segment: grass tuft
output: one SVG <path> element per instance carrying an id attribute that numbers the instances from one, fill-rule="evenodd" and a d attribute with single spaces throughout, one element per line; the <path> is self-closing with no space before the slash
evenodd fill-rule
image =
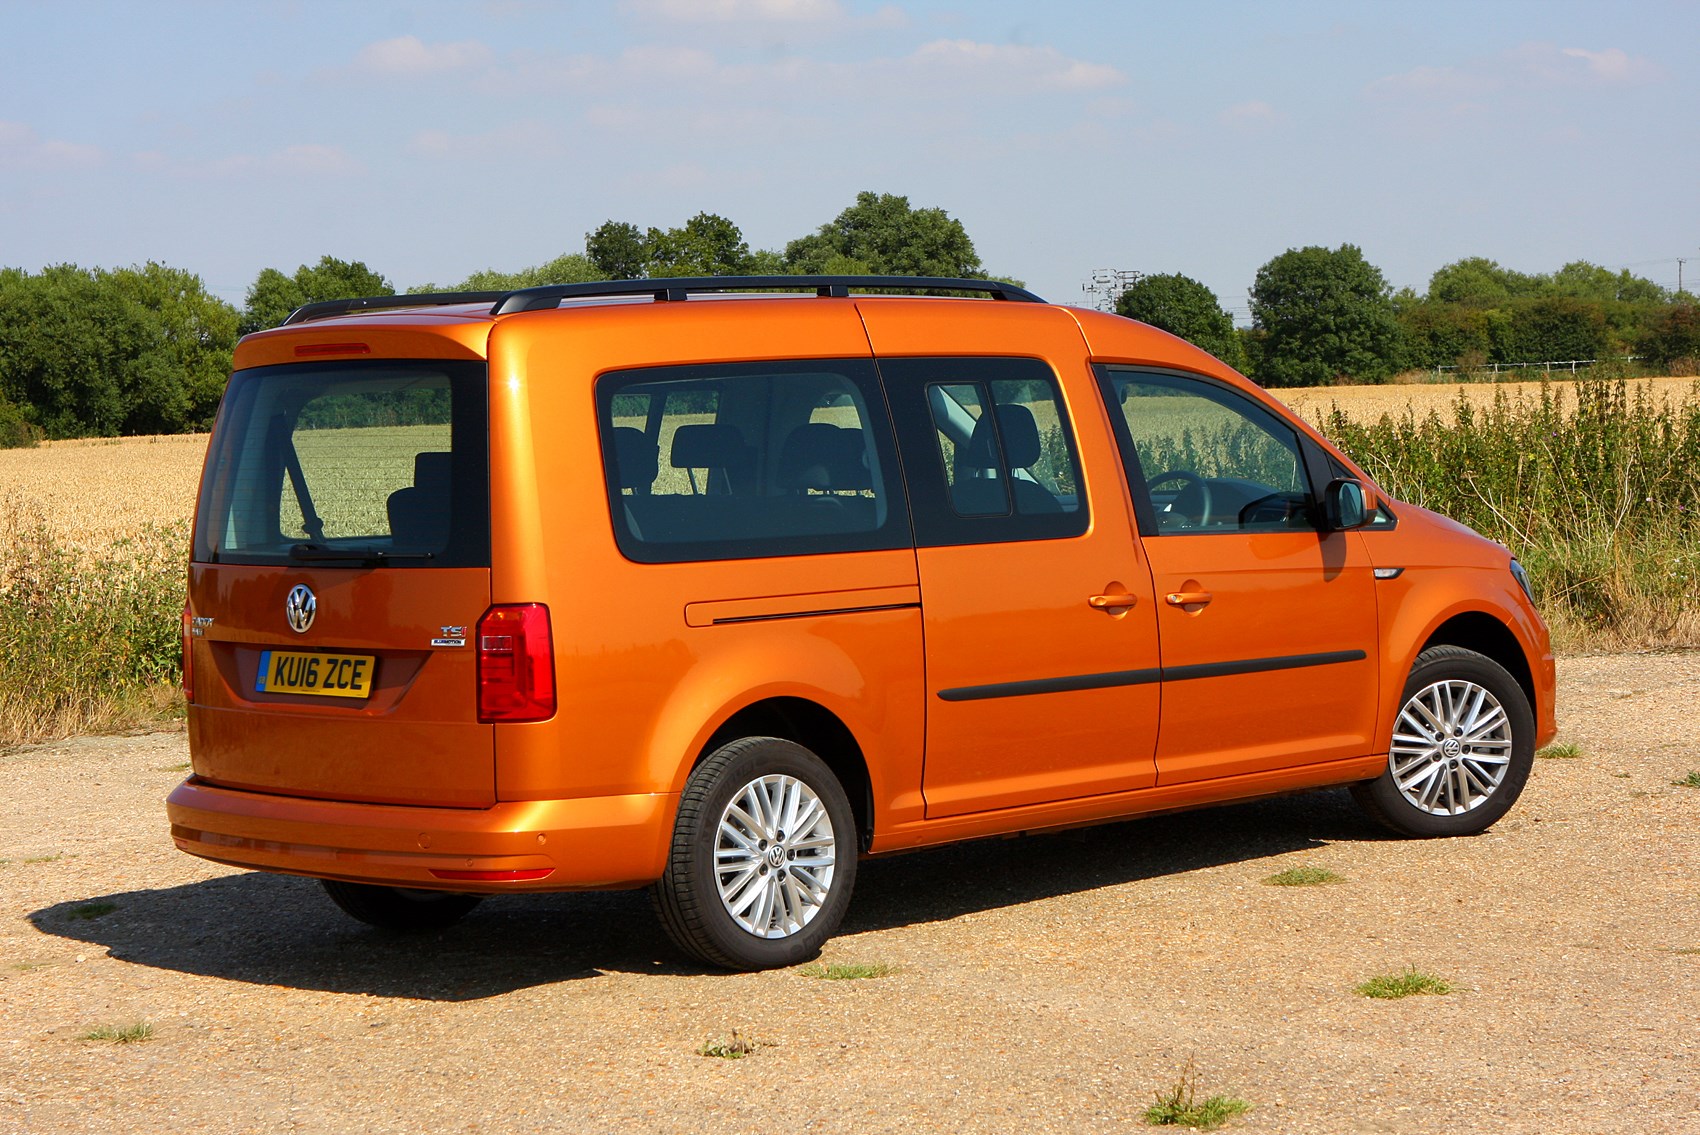
<path id="1" fill-rule="evenodd" d="M 1691 770 L 1685 775 L 1671 782 L 1672 786 L 1696 788 L 1700 788 L 1700 770 Z"/>
<path id="2" fill-rule="evenodd" d="M 1364 997 L 1376 999 L 1397 999 L 1415 995 L 1444 995 L 1453 991 L 1450 983 L 1436 976 L 1419 971 L 1412 966 L 1400 973 L 1379 975 L 1357 986 L 1354 991 Z"/>
<path id="3" fill-rule="evenodd" d="M 74 920 L 92 920 L 101 917 L 118 909 L 118 904 L 108 901 L 97 901 L 78 906 L 71 911 L 68 917 Z"/>
<path id="4" fill-rule="evenodd" d="M 1552 744 L 1536 752 L 1535 757 L 1545 759 L 1575 759 L 1582 756 L 1582 750 L 1578 744 L 1566 742 Z"/>
<path id="5" fill-rule="evenodd" d="M 1144 1121 L 1151 1126 L 1180 1126 L 1203 1130 L 1215 1129 L 1232 1117 L 1248 1112 L 1252 1106 L 1246 1101 L 1221 1095 L 1210 1096 L 1201 1101 L 1197 1099 L 1197 1068 L 1190 1058 L 1171 1088 L 1157 1092 L 1153 1103 L 1144 1113 Z"/>
<path id="6" fill-rule="evenodd" d="M 771 1046 L 771 1042 L 757 1040 L 742 1036 L 737 1030 L 733 1029 L 729 1038 L 717 1041 L 710 1041 L 698 1048 L 697 1053 L 702 1056 L 724 1059 L 739 1059 L 755 1053 L 762 1047 Z"/>
<path id="7" fill-rule="evenodd" d="M 125 1044 L 142 1042 L 152 1039 L 154 1035 L 154 1025 L 145 1021 L 139 1021 L 126 1026 L 115 1026 L 107 1025 L 98 1027 L 82 1034 L 82 1040 Z"/>
<path id="8" fill-rule="evenodd" d="M 818 962 L 802 967 L 799 972 L 806 977 L 827 980 L 849 980 L 883 978 L 896 972 L 895 967 L 885 963 L 830 963 Z"/>
<path id="9" fill-rule="evenodd" d="M 1289 869 L 1270 876 L 1261 881 L 1266 885 L 1289 887 L 1321 885 L 1346 882 L 1345 877 L 1325 868 L 1313 866 L 1302 866 Z"/>

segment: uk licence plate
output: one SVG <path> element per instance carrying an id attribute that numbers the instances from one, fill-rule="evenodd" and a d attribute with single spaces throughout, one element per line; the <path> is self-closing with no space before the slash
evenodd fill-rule
<path id="1" fill-rule="evenodd" d="M 262 652 L 255 690 L 261 692 L 365 699 L 370 695 L 375 669 L 375 656 L 313 653 L 269 650 Z"/>

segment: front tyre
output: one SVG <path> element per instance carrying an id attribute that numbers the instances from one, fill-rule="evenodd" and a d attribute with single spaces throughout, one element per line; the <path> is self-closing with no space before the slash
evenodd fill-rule
<path id="1" fill-rule="evenodd" d="M 1502 666 L 1481 654 L 1454 646 L 1435 646 L 1420 653 L 1411 671 L 1395 721 L 1387 768 L 1377 779 L 1352 786 L 1353 796 L 1368 815 L 1400 834 L 1421 837 L 1472 835 L 1485 830 L 1504 815 L 1520 795 L 1532 767 L 1535 727 L 1526 693 Z"/>
<path id="2" fill-rule="evenodd" d="M 660 921 L 680 949 L 709 964 L 738 971 L 792 966 L 815 956 L 842 919 L 854 883 L 858 851 L 854 817 L 841 783 L 823 761 L 803 747 L 778 738 L 739 739 L 717 750 L 692 772 L 682 795 L 667 866 L 653 893 Z"/>
<path id="3" fill-rule="evenodd" d="M 482 896 L 329 880 L 320 880 L 323 888 L 334 903 L 348 915 L 371 926 L 394 933 L 421 933 L 442 930 L 456 923 L 480 903 Z"/>

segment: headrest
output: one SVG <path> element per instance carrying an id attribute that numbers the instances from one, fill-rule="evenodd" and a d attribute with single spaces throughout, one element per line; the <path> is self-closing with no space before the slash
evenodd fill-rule
<path id="1" fill-rule="evenodd" d="M 446 451 L 429 451 L 416 454 L 413 485 L 431 495 L 447 500 L 451 482 L 453 453 Z"/>
<path id="2" fill-rule="evenodd" d="M 861 429 L 843 428 L 827 423 L 807 423 L 793 430 L 782 447 L 778 474 L 780 484 L 787 489 L 813 489 L 827 491 L 853 491 L 871 487 L 871 476 L 864 462 L 864 435 Z"/>
<path id="3" fill-rule="evenodd" d="M 670 459 L 672 467 L 682 469 L 735 467 L 742 464 L 748 453 L 748 447 L 737 429 L 730 425 L 714 423 L 679 425 L 672 440 Z"/>
<path id="4" fill-rule="evenodd" d="M 1028 468 L 1037 462 L 1042 454 L 1038 428 L 1031 412 L 1025 405 L 1012 404 L 996 406 L 997 431 L 1001 435 L 1004 451 L 1010 469 Z M 989 416 L 982 414 L 959 461 L 960 467 L 968 469 L 996 469 L 1000 464 L 995 455 L 993 434 Z"/>
<path id="5" fill-rule="evenodd" d="M 658 447 L 642 430 L 631 427 L 615 427 L 613 433 L 616 468 L 616 486 L 621 489 L 630 488 L 640 495 L 648 494 L 658 475 Z"/>

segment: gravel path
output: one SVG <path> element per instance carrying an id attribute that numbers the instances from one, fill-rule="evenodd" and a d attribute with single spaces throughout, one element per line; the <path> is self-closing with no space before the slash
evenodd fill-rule
<path id="1" fill-rule="evenodd" d="M 1700 765 L 1700 654 L 1574 658 L 1560 663 L 1562 738 L 1582 746 L 1579 759 L 1541 760 L 1522 803 L 1489 834 L 1470 840 L 1411 842 L 1382 838 L 1338 791 L 1018 840 L 991 841 L 864 864 L 849 920 L 825 960 L 889 963 L 897 972 L 876 980 L 822 981 L 793 970 L 741 976 L 692 972 L 667 947 L 641 893 L 490 900 L 454 930 L 425 940 L 389 940 L 342 917 L 310 881 L 228 871 L 175 852 L 165 834 L 161 801 L 187 760 L 181 734 L 80 739 L 0 757 L 0 1132 L 595 1132 L 1135 1132 L 1151 1097 L 1193 1062 L 1200 1094 L 1228 1093 L 1253 1105 L 1229 1130 L 1253 1132 L 1700 1132 L 1700 791 L 1670 783 Z M 1452 994 L 1373 1002 L 1352 992 L 1366 978 L 1410 965 L 1452 981 Z M 1303 864 L 1333 869 L 1346 883 L 1293 889 L 1260 885 L 1269 874 Z M 761 1044 L 744 1060 L 705 1059 L 697 1049 L 734 1031 Z M 91 1029 L 151 1023 L 152 1039 L 130 1045 L 82 1039 Z"/>

